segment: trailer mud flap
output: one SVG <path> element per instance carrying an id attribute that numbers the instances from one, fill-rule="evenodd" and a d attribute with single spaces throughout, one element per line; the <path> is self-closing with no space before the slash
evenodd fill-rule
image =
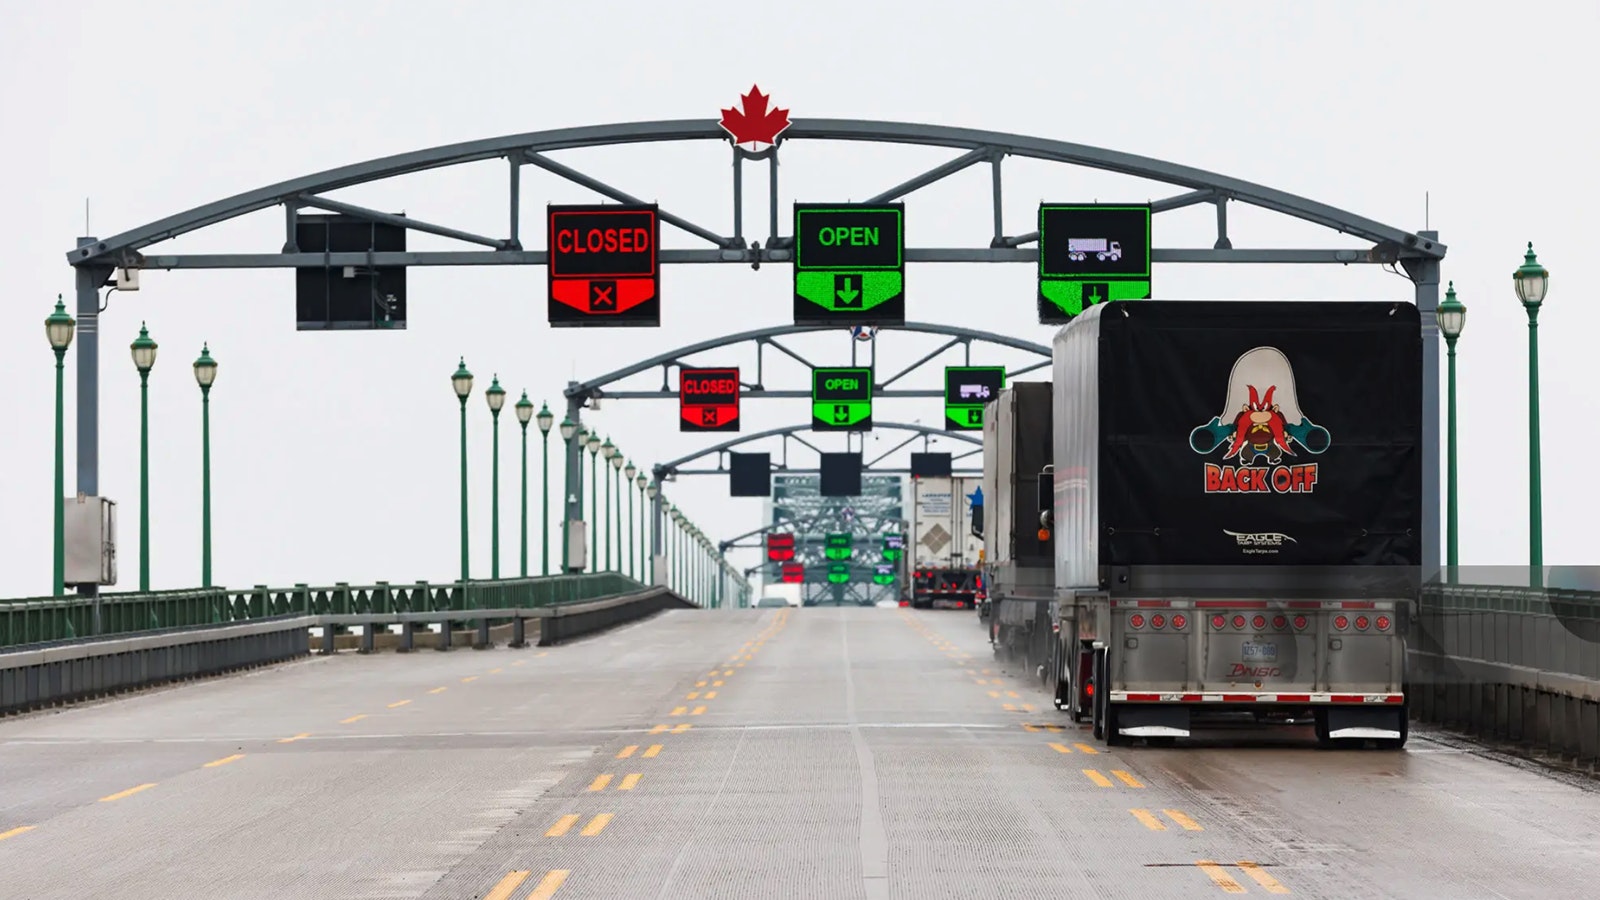
<path id="1" fill-rule="evenodd" d="M 1188 737 L 1190 733 L 1190 716 L 1188 707 L 1176 704 L 1164 705 L 1139 705 L 1117 704 L 1115 717 L 1118 733 L 1131 737 Z"/>
<path id="2" fill-rule="evenodd" d="M 1401 717 L 1407 714 L 1404 707 L 1386 706 L 1381 707 L 1332 705 L 1327 708 L 1328 737 L 1334 739 L 1398 739 L 1403 737 Z"/>

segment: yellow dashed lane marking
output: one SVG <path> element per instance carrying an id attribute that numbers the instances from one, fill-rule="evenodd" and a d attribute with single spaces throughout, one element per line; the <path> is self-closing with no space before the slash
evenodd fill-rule
<path id="1" fill-rule="evenodd" d="M 557 821 L 546 833 L 546 837 L 560 837 L 565 835 L 580 819 L 580 815 L 576 814 L 568 814 L 561 817 Z"/>
<path id="2" fill-rule="evenodd" d="M 612 776 L 609 774 L 603 774 L 596 777 L 586 789 L 591 792 L 601 791 L 610 783 Z"/>
<path id="3" fill-rule="evenodd" d="M 700 695 L 698 691 L 696 691 L 687 693 L 686 699 L 693 700 L 698 699 Z"/>
<path id="4" fill-rule="evenodd" d="M 530 871 L 512 871 L 506 875 L 484 896 L 484 900 L 509 900 L 513 893 L 530 875 Z"/>
<path id="5" fill-rule="evenodd" d="M 462 683 L 469 683 L 478 679 L 479 676 L 469 676 L 461 678 Z"/>
<path id="6" fill-rule="evenodd" d="M 1201 831 L 1204 829 L 1189 816 L 1179 811 L 1170 809 L 1165 809 L 1161 811 L 1184 829 L 1191 831 Z"/>
<path id="7" fill-rule="evenodd" d="M 504 668 L 499 667 L 491 669 L 488 674 L 498 674 L 502 672 Z"/>
<path id="8" fill-rule="evenodd" d="M 649 734 L 653 735 L 665 732 L 670 727 L 665 724 L 658 724 L 650 729 Z"/>
<path id="9" fill-rule="evenodd" d="M 367 714 L 358 714 L 342 720 L 341 719 L 341 724 L 349 724 L 368 717 Z"/>
<path id="10" fill-rule="evenodd" d="M 277 742 L 281 744 L 285 744 L 302 740 L 309 737 L 311 733 L 300 733 L 290 737 L 277 740 Z"/>
<path id="11" fill-rule="evenodd" d="M 730 676 L 735 673 L 730 669 L 723 672 L 724 676 Z"/>
<path id="12" fill-rule="evenodd" d="M 1100 787 L 1109 788 L 1113 786 L 1111 781 L 1102 774 L 1095 770 L 1091 769 L 1082 769 L 1083 774 Z"/>
<path id="13" fill-rule="evenodd" d="M 674 716 L 680 716 L 685 714 L 687 710 L 687 706 L 678 706 L 673 709 L 669 715 Z"/>
<path id="14" fill-rule="evenodd" d="M 999 692 L 994 690 L 991 690 L 986 693 L 992 698 L 998 699 L 1001 696 Z"/>
<path id="15" fill-rule="evenodd" d="M 411 703 L 411 699 L 407 699 L 388 704 L 388 708 L 397 708 Z"/>
<path id="16" fill-rule="evenodd" d="M 37 826 L 20 826 L 0 833 L 0 841 L 23 834 L 34 829 Z"/>
<path id="17" fill-rule="evenodd" d="M 1061 743 L 1050 743 L 1049 746 L 1053 749 L 1060 753 L 1067 754 L 1072 752 L 1070 748 Z"/>
<path id="18" fill-rule="evenodd" d="M 1018 711 L 1016 705 L 1009 703 L 1004 703 L 1003 708 L 1007 711 Z"/>
<path id="19" fill-rule="evenodd" d="M 513 666 L 521 666 L 525 664 L 527 660 L 519 660 L 512 663 Z"/>
<path id="20" fill-rule="evenodd" d="M 623 778 L 618 787 L 619 790 L 632 790 L 638 783 L 642 776 L 640 773 L 630 773 Z"/>
<path id="21" fill-rule="evenodd" d="M 203 767 L 209 768 L 222 766 L 237 760 L 243 758 L 245 754 L 234 754 L 206 763 Z"/>
<path id="22" fill-rule="evenodd" d="M 706 681 L 702 680 L 697 682 L 695 686 L 699 688 L 703 688 L 707 685 Z"/>
<path id="23" fill-rule="evenodd" d="M 704 699 L 715 699 L 718 691 L 712 691 L 705 692 Z"/>
<path id="24" fill-rule="evenodd" d="M 606 812 L 595 816 L 582 830 L 580 834 L 587 837 L 598 836 L 610 822 L 614 815 Z"/>
<path id="25" fill-rule="evenodd" d="M 662 749 L 662 745 L 654 744 L 647 748 L 642 755 L 645 758 L 653 758 L 659 755 Z"/>
<path id="26" fill-rule="evenodd" d="M 1126 785 L 1133 788 L 1142 788 L 1145 786 L 1137 780 L 1134 776 L 1127 772 L 1122 770 L 1113 770 L 1112 774 Z"/>
<path id="27" fill-rule="evenodd" d="M 1078 742 L 1073 744 L 1075 748 L 1084 753 L 1092 755 L 1096 754 L 1100 752 L 1090 745 L 1084 743 Z"/>
<path id="28" fill-rule="evenodd" d="M 1236 865 L 1271 894 L 1289 894 L 1291 891 L 1259 867 L 1257 863 L 1249 861 L 1239 861 Z"/>
<path id="29" fill-rule="evenodd" d="M 702 705 L 703 706 L 697 706 L 691 711 L 691 715 L 702 715 L 706 711 L 707 707 Z"/>
<path id="30" fill-rule="evenodd" d="M 146 783 L 129 789 L 100 798 L 98 802 L 113 802 L 133 795 L 157 786 L 156 783 Z"/>
<path id="31" fill-rule="evenodd" d="M 1226 892 L 1231 893 L 1245 893 L 1246 889 L 1214 862 L 1203 860 L 1197 861 L 1196 865 L 1209 876 L 1216 885 Z"/>
<path id="32" fill-rule="evenodd" d="M 671 731 L 672 734 L 682 734 L 692 728 L 692 725 L 688 723 L 683 723 L 673 727 Z"/>
<path id="33" fill-rule="evenodd" d="M 1018 698 L 1019 694 L 1013 690 L 1008 690 L 1004 693 L 1009 697 L 1014 698 Z"/>
<path id="34" fill-rule="evenodd" d="M 1145 809 L 1130 809 L 1129 812 L 1147 828 L 1154 831 L 1166 831 L 1166 826 L 1159 819 L 1149 811 Z"/>
<path id="35" fill-rule="evenodd" d="M 636 745 L 630 745 L 625 747 L 619 752 L 617 753 L 616 758 L 621 759 L 628 758 L 638 749 Z"/>
<path id="36" fill-rule="evenodd" d="M 717 680 L 713 682 L 712 686 L 719 688 L 723 686 L 724 682 L 721 680 Z"/>
<path id="37" fill-rule="evenodd" d="M 427 692 L 430 694 L 438 694 L 446 691 L 448 689 L 445 687 L 438 687 Z"/>

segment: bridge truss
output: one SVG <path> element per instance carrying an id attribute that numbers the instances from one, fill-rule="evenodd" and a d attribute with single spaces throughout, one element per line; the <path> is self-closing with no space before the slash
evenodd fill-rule
<path id="1" fill-rule="evenodd" d="M 1009 232 L 1002 212 L 1003 160 L 1015 157 L 1086 167 L 1172 185 L 1182 191 L 1151 202 L 1156 214 L 1201 204 L 1215 207 L 1217 235 L 1210 248 L 1152 248 L 1153 263 L 1194 263 L 1380 265 L 1402 270 L 1414 285 L 1414 301 L 1421 312 L 1424 353 L 1424 508 L 1439 509 L 1439 335 L 1436 318 L 1440 264 L 1447 250 L 1433 231 L 1406 231 L 1312 200 L 1250 182 L 1162 160 L 1046 138 L 937 125 L 844 119 L 800 118 L 758 152 L 741 146 L 713 119 L 668 120 L 565 128 L 469 141 L 360 162 L 262 187 L 171 215 L 106 238 L 83 236 L 65 255 L 76 274 L 77 476 L 78 493 L 98 494 L 98 386 L 100 290 L 121 270 L 252 269 L 305 267 L 543 265 L 547 252 L 524 248 L 520 235 L 523 167 L 533 165 L 620 203 L 637 203 L 637 197 L 550 156 L 564 151 L 625 144 L 711 142 L 731 153 L 732 217 L 725 234 L 662 209 L 660 219 L 701 244 L 693 248 L 661 250 L 661 263 L 760 265 L 792 262 L 793 236 L 779 233 L 778 164 L 782 148 L 793 141 L 871 142 L 948 148 L 959 155 L 875 194 L 867 202 L 894 201 L 974 165 L 990 167 L 993 229 L 985 247 L 908 247 L 904 258 L 911 263 L 1038 263 L 1037 231 Z M 489 160 L 505 161 L 507 231 L 493 236 L 375 210 L 326 196 L 328 192 L 432 169 Z M 438 236 L 472 249 L 308 254 L 296 245 L 296 226 L 302 209 L 317 209 Z M 1358 240 L 1355 246 L 1296 249 L 1236 249 L 1228 233 L 1228 208 L 1239 202 L 1319 225 Z M 202 254 L 165 253 L 157 245 L 186 234 L 275 206 L 283 209 L 286 240 L 277 250 Z M 767 161 L 769 212 L 765 242 L 747 238 L 743 212 L 745 163 Z M 571 487 L 579 482 L 580 450 L 569 446 L 566 461 L 567 520 L 582 515 Z M 1432 515 L 1424 523 L 1424 556 L 1430 569 L 1440 564 L 1439 524 Z M 568 415 L 574 422 L 599 393 L 568 388 Z"/>

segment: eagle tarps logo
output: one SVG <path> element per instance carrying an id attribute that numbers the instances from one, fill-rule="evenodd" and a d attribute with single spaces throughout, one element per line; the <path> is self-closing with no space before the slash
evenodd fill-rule
<path id="1" fill-rule="evenodd" d="M 1223 462 L 1234 461 L 1233 466 L 1209 462 L 1204 464 L 1204 491 L 1209 494 L 1259 493 L 1284 494 L 1313 492 L 1318 480 L 1317 462 L 1297 462 L 1303 452 L 1316 457 L 1332 446 L 1328 429 L 1314 423 L 1301 409 L 1291 366 L 1285 353 L 1274 347 L 1261 346 L 1247 351 L 1236 360 L 1231 372 L 1222 413 L 1190 432 L 1190 448 L 1202 456 L 1223 448 Z M 1239 532 L 1223 529 L 1246 554 L 1276 554 L 1285 543 L 1295 543 L 1294 537 L 1275 532 Z"/>

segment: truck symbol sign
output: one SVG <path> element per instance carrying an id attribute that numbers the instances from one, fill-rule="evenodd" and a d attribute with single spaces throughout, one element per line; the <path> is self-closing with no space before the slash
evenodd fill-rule
<path id="1" fill-rule="evenodd" d="M 959 387 L 959 395 L 961 399 L 986 398 L 990 397 L 991 393 L 988 385 L 984 384 L 964 384 Z"/>
<path id="2" fill-rule="evenodd" d="M 1068 238 L 1068 257 L 1070 261 L 1081 262 L 1086 259 L 1088 254 L 1093 253 L 1098 261 L 1116 261 L 1121 259 L 1122 249 L 1118 241 L 1110 241 L 1104 238 Z"/>

